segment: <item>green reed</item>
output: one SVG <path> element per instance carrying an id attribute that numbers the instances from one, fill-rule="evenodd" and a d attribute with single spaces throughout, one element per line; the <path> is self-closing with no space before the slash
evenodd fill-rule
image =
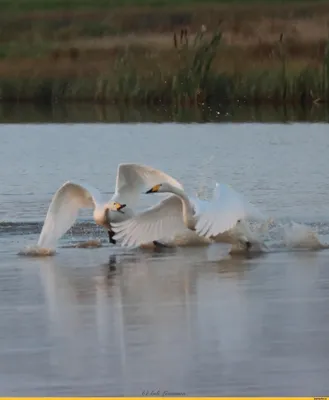
<path id="1" fill-rule="evenodd" d="M 240 72 L 220 72 L 214 68 L 214 60 L 221 61 L 221 32 L 217 31 L 208 40 L 201 31 L 192 42 L 187 36 L 178 46 L 177 37 L 172 50 L 172 58 L 177 61 L 174 68 L 169 71 L 160 63 L 152 64 L 152 68 L 146 71 L 136 66 L 134 51 L 128 48 L 116 59 L 107 72 L 94 77 L 58 78 L 54 77 L 6 78 L 0 79 L 0 100 L 5 101 L 29 101 L 47 103 L 71 101 L 103 102 L 186 104 L 213 103 L 237 103 L 260 104 L 264 103 L 305 105 L 329 101 L 329 45 L 327 45 L 321 68 L 309 67 L 298 70 L 291 68 L 285 49 L 284 40 L 282 36 L 278 42 L 276 58 L 280 61 L 271 68 Z"/>

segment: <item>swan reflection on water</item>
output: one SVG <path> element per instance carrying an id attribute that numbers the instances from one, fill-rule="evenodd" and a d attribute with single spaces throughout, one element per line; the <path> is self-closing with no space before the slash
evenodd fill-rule
<path id="1" fill-rule="evenodd" d="M 147 248 L 139 249 L 135 252 L 127 253 L 126 252 L 120 253 L 111 253 L 109 257 L 108 266 L 108 271 L 110 274 L 117 271 L 119 267 L 128 262 L 131 263 L 138 263 L 142 260 L 161 258 L 169 255 L 173 255 L 179 250 L 175 247 L 167 246 L 152 246 Z"/>
<path id="2" fill-rule="evenodd" d="M 113 254 L 111 254 L 109 258 L 109 272 L 113 272 L 117 270 L 117 255 Z"/>

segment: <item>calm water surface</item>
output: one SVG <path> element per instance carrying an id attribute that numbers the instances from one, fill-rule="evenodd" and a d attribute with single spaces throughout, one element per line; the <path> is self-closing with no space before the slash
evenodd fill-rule
<path id="1" fill-rule="evenodd" d="M 204 184 L 211 187 L 216 180 L 232 184 L 263 210 L 276 219 L 288 218 L 311 225 L 319 234 L 329 235 L 329 125 L 320 123 L 288 124 L 227 123 L 191 124 L 16 124 L 0 125 L 0 257 L 0 395 L 141 395 L 143 391 L 180 392 L 190 395 L 215 395 L 320 396 L 329 391 L 329 251 L 296 251 L 280 249 L 256 256 L 234 256 L 218 260 L 210 258 L 206 248 L 188 247 L 156 252 L 152 250 L 125 250 L 107 243 L 107 234 L 91 224 L 91 213 L 83 213 L 76 227 L 60 241 L 55 257 L 39 258 L 21 257 L 17 253 L 25 247 L 36 243 L 52 195 L 62 183 L 69 179 L 85 180 L 110 196 L 114 189 L 117 164 L 121 162 L 140 162 L 160 168 L 182 181 L 188 191 L 195 192 Z M 104 246 L 90 249 L 74 248 L 71 244 L 91 238 L 100 238 Z"/>

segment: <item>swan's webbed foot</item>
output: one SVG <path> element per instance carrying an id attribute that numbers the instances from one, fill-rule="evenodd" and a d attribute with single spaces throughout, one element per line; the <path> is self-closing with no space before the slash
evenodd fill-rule
<path id="1" fill-rule="evenodd" d="M 166 245 L 157 241 L 153 241 L 153 243 L 156 247 L 161 248 L 168 248 L 170 247 Z"/>
<path id="2" fill-rule="evenodd" d="M 245 239 L 244 240 L 240 240 L 239 242 L 241 247 L 247 251 L 248 251 L 252 248 L 252 244 L 249 240 Z"/>
<path id="3" fill-rule="evenodd" d="M 112 244 L 116 244 L 116 240 L 113 239 L 113 238 L 115 234 L 113 231 L 109 230 L 108 229 L 109 242 Z"/>

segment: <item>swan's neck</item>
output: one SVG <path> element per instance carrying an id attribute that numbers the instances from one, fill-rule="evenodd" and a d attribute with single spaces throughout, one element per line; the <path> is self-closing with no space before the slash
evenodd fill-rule
<path id="1" fill-rule="evenodd" d="M 111 230 L 111 223 L 114 222 L 121 222 L 130 218 L 134 215 L 133 210 L 129 209 L 131 208 L 126 207 L 122 213 L 121 213 L 117 211 L 113 211 L 109 209 L 108 204 L 99 204 L 94 210 L 94 214 L 93 214 L 96 224 L 100 225 L 109 230 Z"/>
<path id="2" fill-rule="evenodd" d="M 102 226 L 107 229 L 110 229 L 109 223 L 108 210 L 106 206 L 104 205 L 98 205 L 94 210 L 93 216 L 96 223 L 98 225 Z"/>
<path id="3" fill-rule="evenodd" d="M 174 187 L 173 186 L 171 192 L 176 195 L 181 199 L 183 207 L 183 218 L 184 222 L 188 229 L 194 230 L 195 228 L 194 208 L 193 207 L 188 197 L 184 191 L 178 188 Z"/>

